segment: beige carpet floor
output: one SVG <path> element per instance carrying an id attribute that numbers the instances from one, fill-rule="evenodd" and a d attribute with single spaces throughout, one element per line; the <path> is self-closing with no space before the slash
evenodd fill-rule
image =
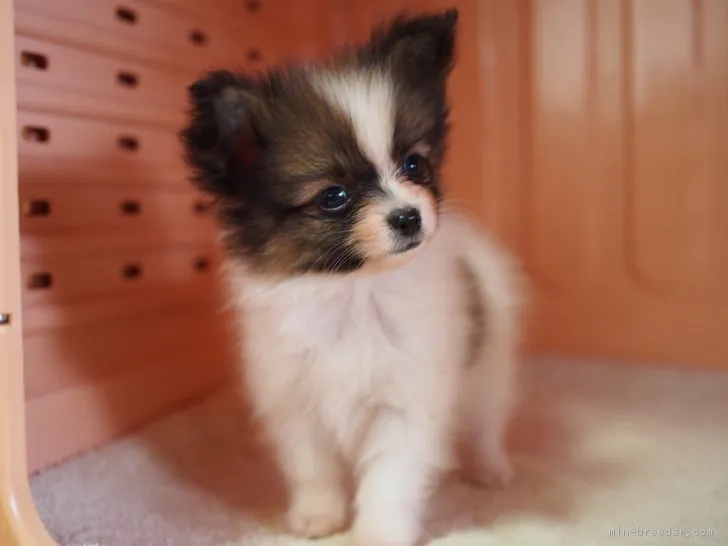
<path id="1" fill-rule="evenodd" d="M 519 477 L 506 491 L 481 491 L 455 480 L 446 481 L 433 500 L 425 542 L 432 546 L 465 546 L 714 545 L 728 545 L 728 373 L 702 373 L 635 366 L 542 359 L 527 366 L 524 408 L 516 422 L 512 442 Z M 280 524 L 283 506 L 283 488 L 265 453 L 251 441 L 243 410 L 229 393 L 220 393 L 203 403 L 159 421 L 135 435 L 31 477 L 31 485 L 42 518 L 59 544 L 97 544 L 107 546 L 234 546 L 279 546 L 315 544 L 287 537 Z M 345 545 L 346 534 L 317 542 L 322 546 Z"/>

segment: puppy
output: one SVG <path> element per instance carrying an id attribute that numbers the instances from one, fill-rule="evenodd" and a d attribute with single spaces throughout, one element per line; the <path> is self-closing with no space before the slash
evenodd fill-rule
<path id="1" fill-rule="evenodd" d="M 355 477 L 353 540 L 359 546 L 410 546 L 418 540 L 428 495 L 440 474 L 458 463 L 457 447 L 465 438 L 473 456 L 469 467 L 480 476 L 506 481 L 512 473 L 503 440 L 514 401 L 518 298 L 511 259 L 469 221 L 444 207 L 441 171 L 449 128 L 446 83 L 454 62 L 457 10 L 413 16 L 401 16 L 374 30 L 368 43 L 339 52 L 325 64 L 284 67 L 254 76 L 221 70 L 210 73 L 190 86 L 191 112 L 182 137 L 197 187 L 215 197 L 231 300 L 239 310 L 246 386 L 291 490 L 288 523 L 293 534 L 310 538 L 327 536 L 347 527 L 350 504 L 344 484 L 347 472 Z"/>

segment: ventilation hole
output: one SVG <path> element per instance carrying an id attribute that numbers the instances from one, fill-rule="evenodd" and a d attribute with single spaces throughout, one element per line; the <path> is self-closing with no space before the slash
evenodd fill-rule
<path id="1" fill-rule="evenodd" d="M 25 203 L 24 210 L 24 214 L 28 217 L 45 217 L 50 216 L 51 212 L 51 203 L 47 200 L 32 200 Z"/>
<path id="2" fill-rule="evenodd" d="M 118 145 L 122 150 L 130 152 L 134 152 L 138 150 L 140 146 L 139 141 L 136 137 L 132 136 L 120 136 L 118 139 Z"/>
<path id="3" fill-rule="evenodd" d="M 139 83 L 137 75 L 133 73 L 129 72 L 122 71 L 117 74 L 117 82 L 121 85 L 128 88 L 133 88 L 137 87 Z"/>
<path id="4" fill-rule="evenodd" d="M 49 142 L 50 138 L 50 132 L 47 127 L 37 126 L 25 126 L 22 131 L 22 135 L 25 140 L 30 142 L 41 143 L 45 143 Z"/>
<path id="5" fill-rule="evenodd" d="M 248 50 L 247 57 L 249 61 L 253 62 L 257 62 L 261 60 L 262 58 L 262 54 L 260 50 L 256 48 L 252 48 Z"/>
<path id="6" fill-rule="evenodd" d="M 48 57 L 45 55 L 40 53 L 27 51 L 23 51 L 21 54 L 21 62 L 22 66 L 39 70 L 44 71 L 48 69 L 49 64 Z"/>
<path id="7" fill-rule="evenodd" d="M 126 200 L 121 202 L 120 208 L 123 215 L 128 216 L 138 216 L 141 212 L 141 203 L 137 201 L 133 200 Z"/>
<path id="8" fill-rule="evenodd" d="M 192 43 L 196 45 L 201 46 L 205 45 L 208 41 L 208 37 L 203 31 L 197 30 L 192 30 L 189 34 L 189 39 Z"/>
<path id="9" fill-rule="evenodd" d="M 136 12 L 132 9 L 124 6 L 121 6 L 116 8 L 116 18 L 120 21 L 126 24 L 132 25 L 137 22 L 137 16 Z"/>
<path id="10" fill-rule="evenodd" d="M 30 276 L 27 281 L 27 287 L 31 290 L 36 290 L 47 289 L 51 287 L 53 283 L 53 279 L 51 274 L 44 272 L 40 273 L 37 273 Z"/>
<path id="11" fill-rule="evenodd" d="M 211 209 L 212 205 L 210 202 L 203 200 L 197 200 L 193 205 L 193 211 L 197 214 L 205 214 Z"/>
<path id="12" fill-rule="evenodd" d="M 130 280 L 135 280 L 141 277 L 142 273 L 142 269 L 140 265 L 135 263 L 127 264 L 122 268 L 122 274 L 123 278 Z"/>
<path id="13" fill-rule="evenodd" d="M 11 324 L 11 315 L 8 313 L 0 313 L 0 326 L 6 326 Z"/>
<path id="14" fill-rule="evenodd" d="M 246 5 L 247 9 L 252 13 L 254 13 L 258 12 L 261 8 L 261 2 L 258 0 L 247 0 Z"/>
<path id="15" fill-rule="evenodd" d="M 210 261 L 208 258 L 204 257 L 198 257 L 194 262 L 194 268 L 198 271 L 202 272 L 208 270 L 210 266 Z"/>

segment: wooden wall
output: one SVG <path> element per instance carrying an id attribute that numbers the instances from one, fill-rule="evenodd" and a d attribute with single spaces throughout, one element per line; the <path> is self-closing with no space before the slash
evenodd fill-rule
<path id="1" fill-rule="evenodd" d="M 15 13 L 17 70 L 19 175 L 22 289 L 29 465 L 32 470 L 111 438 L 188 399 L 210 390 L 228 375 L 235 348 L 219 310 L 214 224 L 204 210 L 205 201 L 188 184 L 177 138 L 185 110 L 186 86 L 204 70 L 213 67 L 259 68 L 292 57 L 314 57 L 322 52 L 321 19 L 301 2 L 220 0 L 202 3 L 195 0 L 17 0 Z"/>
<path id="2" fill-rule="evenodd" d="M 728 154 L 728 2 L 721 0 L 542 0 L 508 2 L 482 1 L 485 135 L 483 150 L 486 157 L 484 215 L 526 262 L 532 278 L 534 294 L 531 340 L 533 350 L 620 358 L 632 361 L 728 367 Z"/>
<path id="3" fill-rule="evenodd" d="M 186 84 L 209 66 L 260 67 L 286 59 L 318 57 L 344 41 L 365 39 L 372 24 L 404 8 L 416 11 L 456 5 L 461 11 L 458 64 L 451 79 L 454 129 L 446 181 L 452 202 L 474 214 L 520 257 L 533 282 L 528 344 L 532 352 L 551 352 L 697 365 L 728 366 L 728 288 L 728 183 L 728 3 L 722 0 L 320 0 L 220 0 L 202 3 L 195 0 L 16 0 L 16 27 L 23 292 L 30 465 L 33 469 L 111 437 L 217 384 L 229 374 L 231 343 L 218 312 L 212 223 L 199 209 L 205 205 L 186 183 L 175 134 L 180 125 Z"/>

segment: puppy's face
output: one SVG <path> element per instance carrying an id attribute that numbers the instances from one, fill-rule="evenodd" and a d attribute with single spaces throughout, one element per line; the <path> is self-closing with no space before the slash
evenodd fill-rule
<path id="1" fill-rule="evenodd" d="M 226 250 L 258 274 L 292 276 L 313 273 L 340 274 L 394 266 L 427 244 L 437 228 L 440 174 L 447 132 L 446 80 L 452 65 L 457 12 L 451 10 L 441 14 L 397 19 L 373 33 L 368 44 L 340 54 L 329 65 L 271 71 L 255 79 L 225 71 L 214 72 L 191 86 L 191 120 L 181 135 L 199 188 L 215 197 Z"/>

